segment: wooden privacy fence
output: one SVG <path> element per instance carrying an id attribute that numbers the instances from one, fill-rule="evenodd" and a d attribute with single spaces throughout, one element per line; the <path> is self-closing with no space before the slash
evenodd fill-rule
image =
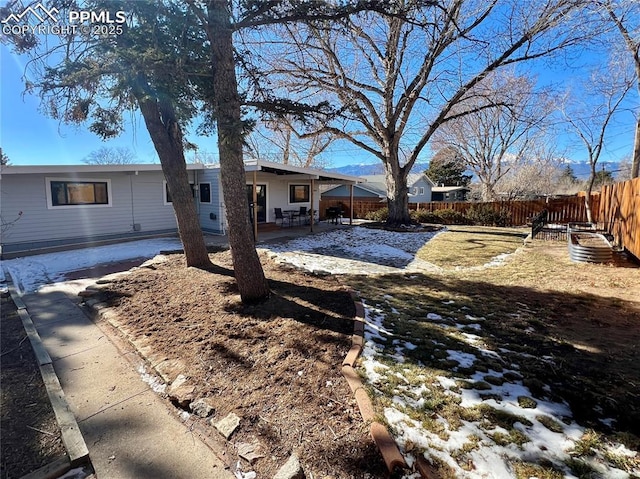
<path id="1" fill-rule="evenodd" d="M 434 211 L 449 208 L 464 214 L 471 208 L 489 208 L 496 212 L 507 211 L 510 219 L 509 224 L 513 226 L 519 226 L 529 224 L 532 218 L 544 210 L 548 210 L 548 223 L 562 223 L 586 221 L 586 210 L 583 198 L 573 197 L 564 197 L 564 198 L 517 201 L 500 201 L 477 203 L 464 202 L 452 203 L 437 202 L 417 204 L 412 209 Z"/>
<path id="2" fill-rule="evenodd" d="M 629 181 L 604 186 L 597 194 L 592 194 L 590 202 L 594 221 L 600 227 L 614 236 L 617 244 L 623 245 L 635 258 L 640 258 L 640 177 Z M 414 204 L 409 205 L 411 210 L 425 210 L 431 212 L 444 209 L 450 209 L 464 214 L 472 207 L 492 208 L 496 212 L 506 210 L 509 214 L 511 227 L 529 224 L 534 217 L 544 210 L 548 211 L 548 223 L 565 224 L 572 222 L 586 222 L 587 218 L 584 200 L 584 193 L 576 196 L 525 201 L 502 201 L 481 203 L 465 202 L 437 202 Z M 386 207 L 386 202 L 376 201 L 354 200 L 353 205 L 354 218 L 364 218 L 366 214 Z M 349 198 L 320 201 L 320 218 L 324 219 L 325 210 L 330 207 L 341 207 L 344 217 L 350 217 Z"/>
<path id="3" fill-rule="evenodd" d="M 499 211 L 509 211 L 510 225 L 517 226 L 528 224 L 534 216 L 546 209 L 549 213 L 548 222 L 553 223 L 581 222 L 586 221 L 586 212 L 583 198 L 573 196 L 555 199 L 545 199 L 525 201 L 500 201 L 479 203 L 469 202 L 449 202 L 409 203 L 410 210 L 416 210 L 433 212 L 438 210 L 449 209 L 465 214 L 470 208 L 484 207 Z M 354 200 L 353 207 L 354 218 L 364 218 L 366 214 L 386 207 L 386 202 L 372 201 L 360 201 Z M 320 203 L 320 218 L 324 219 L 326 209 L 330 207 L 342 207 L 345 217 L 349 217 L 349 199 L 338 199 L 326 200 L 322 199 Z M 597 208 L 597 195 L 591 200 L 596 202 L 594 207 L 592 202 L 592 211 Z"/>
<path id="4" fill-rule="evenodd" d="M 343 212 L 343 217 L 350 217 L 350 211 L 349 207 L 350 203 L 349 198 L 345 198 L 341 199 L 321 199 L 319 207 L 320 219 L 325 221 L 328 208 L 341 208 Z M 386 202 L 380 202 L 376 199 L 375 201 L 370 201 L 354 200 L 353 205 L 354 218 L 364 218 L 367 213 L 379 210 L 380 209 L 386 207 Z"/>
<path id="5" fill-rule="evenodd" d="M 599 196 L 599 204 L 593 208 L 595 221 L 614 236 L 616 243 L 623 245 L 627 250 L 637 258 L 640 258 L 640 177 L 635 179 L 603 187 Z"/>

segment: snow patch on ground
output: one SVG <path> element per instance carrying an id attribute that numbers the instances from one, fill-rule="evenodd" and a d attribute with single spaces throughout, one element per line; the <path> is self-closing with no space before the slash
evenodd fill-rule
<path id="1" fill-rule="evenodd" d="M 63 279 L 64 274 L 92 267 L 99 264 L 112 263 L 140 258 L 150 258 L 165 250 L 174 250 L 182 248 L 180 241 L 175 238 L 159 238 L 121 243 L 121 244 L 87 248 L 83 249 L 21 257 L 3 261 L 3 269 L 9 273 L 15 286 L 20 293 L 25 293 L 37 291 L 45 284 L 54 283 Z"/>
<path id="2" fill-rule="evenodd" d="M 416 348 L 415 344 L 397 337 L 386 321 L 387 316 L 401 314 L 394 309 L 390 313 L 365 302 L 365 342 L 360 362 L 369 384 L 375 387 L 392 375 L 402 383 L 394 394 L 392 404 L 383 412 L 410 464 L 415 460 L 414 450 L 427 450 L 425 454 L 448 464 L 460 479 L 514 479 L 514 473 L 509 464 L 513 460 L 547 459 L 558 466 L 585 431 L 571 419 L 571 412 L 566 404 L 536 399 L 534 404 L 524 407 L 518 402 L 519 397 L 532 397 L 530 391 L 519 381 L 508 381 L 503 374 L 519 369 L 517 363 L 500 373 L 495 371 L 477 372 L 471 378 L 436 376 L 429 385 L 426 377 L 411 385 L 404 376 L 383 363 L 384 355 L 398 363 L 405 363 L 404 353 Z M 441 270 L 435 266 L 415 258 L 415 254 L 436 233 L 399 233 L 360 227 L 353 227 L 303 237 L 268 247 L 276 259 L 310 271 L 331 274 L 368 274 Z M 3 266 L 21 292 L 35 291 L 48 283 L 60 280 L 65 273 L 88 268 L 95 265 L 144 257 L 151 258 L 163 250 L 179 249 L 181 245 L 177 239 L 154 239 L 86 249 L 32 256 L 4 261 Z M 413 407 L 421 407 L 431 388 L 438 388 L 455 397 L 466 407 L 485 405 L 523 418 L 515 426 L 530 439 L 520 447 L 513 444 L 499 446 L 492 438 L 493 434 L 509 432 L 501 428 L 486 429 L 481 422 L 462 421 L 462 425 L 453 427 L 441 416 L 435 420 L 444 427 L 445 434 L 435 434 L 403 412 Z M 434 341 L 434 347 L 445 349 L 448 359 L 458 361 L 460 368 L 471 368 L 484 355 L 506 364 L 501 355 L 512 353 L 506 349 L 489 350 L 480 336 L 483 318 L 467 316 L 472 325 L 460 323 L 434 312 L 427 312 L 426 318 L 443 328 L 443 322 L 461 338 L 465 351 L 457 350 Z M 628 478 L 630 474 L 608 467 L 596 454 L 590 464 L 604 477 L 616 479 Z M 543 417 L 550 417 L 562 423 L 562 432 L 552 432 L 539 421 Z M 632 457 L 638 454 L 619 445 L 611 445 L 611 452 Z M 474 467 L 467 471 L 454 458 L 465 446 L 464 459 Z M 467 381 L 473 387 L 473 381 L 485 384 L 484 390 L 461 389 L 458 383 Z M 480 268 L 501 265 L 510 255 L 501 255 Z M 485 375 L 505 379 L 500 385 L 492 384 L 486 389 Z M 385 351 L 384 344 L 393 346 L 391 353 Z M 574 478 L 567 469 L 564 477 Z M 246 479 L 252 475 L 238 471 Z M 464 332 L 465 327 L 478 335 Z M 407 479 L 418 476 L 409 473 Z M 442 304 L 455 304 L 449 300 Z"/>
<path id="3" fill-rule="evenodd" d="M 512 465 L 516 461 L 533 462 L 548 461 L 564 471 L 564 478 L 575 478 L 563 463 L 586 430 L 571 420 L 572 414 L 567 404 L 535 399 L 530 390 L 519 381 L 508 380 L 503 374 L 514 373 L 518 368 L 516 363 L 501 371 L 476 372 L 471 378 L 438 376 L 430 384 L 409 384 L 404 377 L 381 361 L 385 358 L 401 365 L 406 361 L 403 352 L 415 349 L 415 345 L 396 336 L 385 324 L 386 316 L 400 314 L 392 307 L 390 313 L 363 301 L 365 310 L 365 342 L 361 357 L 361 364 L 369 384 L 375 387 L 387 382 L 390 375 L 403 380 L 393 395 L 391 405 L 384 410 L 385 417 L 409 464 L 415 461 L 414 450 L 426 450 L 425 459 L 436 458 L 450 466 L 456 477 L 467 479 L 513 479 L 515 475 Z M 310 271 L 321 271 L 331 274 L 366 274 L 438 269 L 432 265 L 409 258 L 407 254 L 415 254 L 434 234 L 404 234 L 400 237 L 386 231 L 354 228 L 348 231 L 335 231 L 322 235 L 310 236 L 271 248 L 278 259 Z M 463 421 L 461 426 L 450 425 L 445 418 L 438 416 L 435 420 L 444 427 L 444 434 L 434 434 L 404 412 L 424 406 L 430 388 L 439 386 L 449 395 L 457 396 L 464 408 L 491 407 L 496 411 L 521 418 L 513 427 L 528 438 L 521 446 L 507 440 L 506 446 L 493 440 L 494 434 L 509 436 L 509 431 L 500 427 L 488 428 L 483 422 Z M 429 311 L 425 318 L 441 326 L 460 331 L 461 343 L 473 349 L 474 353 L 445 348 L 448 360 L 457 361 L 459 368 L 470 369 L 480 357 L 490 357 L 504 364 L 510 364 L 501 357 L 507 350 L 495 351 L 487 348 L 480 335 L 484 318 L 465 314 L 466 323 L 444 324 L 454 320 Z M 594 457 L 590 465 L 604 477 L 619 479 L 630 477 L 628 473 L 611 467 Z M 481 269 L 503 265 L 513 254 L 501 254 L 485 265 L 465 269 Z M 561 432 L 554 432 L 539 421 L 543 418 L 550 418 L 562 425 Z M 499 384 L 490 384 L 485 381 L 490 375 Z M 461 382 L 471 384 L 471 389 L 459 388 Z M 473 389 L 474 382 L 483 384 L 482 390 Z M 383 344 L 393 345 L 392 352 L 384 349 Z M 405 479 L 414 479 L 417 474 L 406 474 Z M 443 304 L 455 304 L 449 300 Z"/>
<path id="4" fill-rule="evenodd" d="M 269 245 L 269 249 L 279 261 L 285 262 L 304 270 L 315 273 L 323 272 L 333 274 L 379 274 L 396 273 L 402 271 L 414 271 L 437 270 L 436 266 L 416 258 L 415 253 L 428 241 L 435 236 L 435 232 L 402 233 L 362 227 L 334 230 L 320 234 L 301 237 L 281 244 Z"/>

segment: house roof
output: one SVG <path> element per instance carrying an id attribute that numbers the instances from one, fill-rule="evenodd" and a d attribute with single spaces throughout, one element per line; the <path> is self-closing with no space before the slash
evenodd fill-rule
<path id="1" fill-rule="evenodd" d="M 271 162 L 257 159 L 245 161 L 245 171 L 261 171 L 278 175 L 302 175 L 310 179 L 318 180 L 318 182 L 350 184 L 360 183 L 366 181 L 361 177 L 354 176 L 310 168 L 301 167 L 285 164 Z"/>
<path id="2" fill-rule="evenodd" d="M 367 180 L 366 183 L 358 183 L 354 187 L 372 194 L 380 198 L 386 198 L 386 188 L 384 183 L 371 182 Z M 322 193 L 326 193 L 341 187 L 338 185 L 326 189 Z M 361 177 L 360 180 L 366 179 L 366 177 Z"/>
<path id="3" fill-rule="evenodd" d="M 161 164 L 125 164 L 89 165 L 38 165 L 18 166 L 10 165 L 2 167 L 1 174 L 45 174 L 68 173 L 94 173 L 117 172 L 154 171 L 162 171 Z M 188 170 L 194 170 L 203 169 L 204 165 L 196 163 L 190 163 L 186 165 Z"/>
<path id="4" fill-rule="evenodd" d="M 386 198 L 387 194 L 386 188 L 385 175 L 364 175 L 359 179 L 367 181 L 364 183 L 360 183 L 356 186 L 363 190 L 376 195 L 380 198 Z M 434 187 L 434 183 L 428 176 L 423 173 L 416 174 L 408 174 L 407 181 L 408 187 L 411 188 L 415 184 L 422 179 L 424 179 Z M 330 188 L 324 192 L 329 191 L 335 188 Z"/>
<path id="5" fill-rule="evenodd" d="M 128 164 L 90 165 L 56 165 L 2 166 L 1 174 L 57 174 L 122 172 L 162 171 L 161 164 Z M 258 160 L 245 161 L 245 172 L 262 171 L 278 175 L 301 175 L 306 178 L 328 183 L 338 183 L 353 184 L 366 181 L 359 177 L 324 171 L 310 168 L 306 168 Z M 220 165 L 205 165 L 198 163 L 187 163 L 187 170 L 217 169 Z"/>
<path id="6" fill-rule="evenodd" d="M 435 184 L 425 173 L 411 173 L 413 174 L 409 174 L 407 180 L 408 186 L 412 186 L 420 180 L 425 179 L 432 187 L 436 185 Z"/>
<path id="7" fill-rule="evenodd" d="M 362 189 L 376 195 L 381 198 L 386 198 L 386 185 L 383 183 L 376 183 L 369 182 L 365 183 L 356 185 Z"/>
<path id="8" fill-rule="evenodd" d="M 463 186 L 434 186 L 432 189 L 433 192 L 440 192 L 444 193 L 458 191 L 469 191 L 471 190 L 467 187 Z"/>

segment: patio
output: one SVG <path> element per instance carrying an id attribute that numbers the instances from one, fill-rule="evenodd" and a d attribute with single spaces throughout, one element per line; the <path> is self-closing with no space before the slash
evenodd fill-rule
<path id="1" fill-rule="evenodd" d="M 342 224 L 337 224 L 327 221 L 321 221 L 313 224 L 313 229 L 308 225 L 294 225 L 290 227 L 282 227 L 274 223 L 259 223 L 257 230 L 258 235 L 256 243 L 258 245 L 284 241 L 312 234 L 321 233 L 342 228 L 349 228 L 348 220 L 344 220 Z M 208 246 L 223 245 L 228 245 L 227 235 L 217 235 L 205 234 L 205 242 Z M 361 224 L 364 220 L 354 220 L 353 225 Z"/>

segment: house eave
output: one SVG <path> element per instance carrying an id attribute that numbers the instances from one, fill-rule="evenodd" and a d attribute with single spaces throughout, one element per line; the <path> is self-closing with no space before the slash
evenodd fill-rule
<path id="1" fill-rule="evenodd" d="M 1 174 L 67 174 L 90 173 L 118 173 L 154 171 L 162 171 L 162 166 L 159 164 L 132 164 L 120 165 L 111 164 L 107 165 L 31 165 L 23 166 L 13 165 L 3 166 L 1 170 Z M 204 168 L 203 164 L 193 163 L 189 163 L 186 170 L 200 170 Z"/>
<path id="2" fill-rule="evenodd" d="M 279 175 L 304 175 L 305 178 L 317 180 L 319 183 L 332 184 L 355 184 L 365 182 L 363 178 L 315 169 L 277 163 L 257 159 L 245 161 L 245 172 L 259 171 Z"/>

